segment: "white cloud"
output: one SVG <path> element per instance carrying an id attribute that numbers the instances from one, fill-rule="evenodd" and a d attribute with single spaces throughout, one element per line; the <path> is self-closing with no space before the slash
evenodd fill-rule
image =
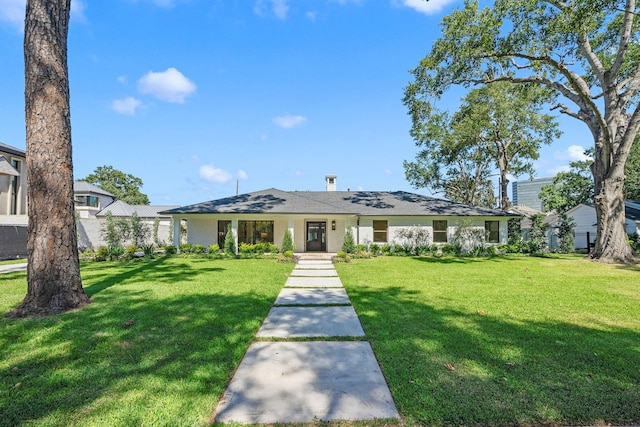
<path id="1" fill-rule="evenodd" d="M 232 175 L 223 169 L 217 168 L 211 164 L 210 164 L 200 166 L 199 171 L 199 176 L 203 179 L 209 182 L 218 183 L 224 183 L 229 181 L 232 179 Z"/>
<path id="2" fill-rule="evenodd" d="M 186 98 L 196 91 L 196 85 L 175 68 L 170 68 L 163 72 L 155 72 L 151 71 L 138 80 L 138 89 L 141 93 L 150 94 L 161 100 L 173 103 L 184 103 Z"/>
<path id="3" fill-rule="evenodd" d="M 141 101 L 133 97 L 129 96 L 129 97 L 118 99 L 113 100 L 111 104 L 112 109 L 118 113 L 128 115 L 134 115 L 137 109 L 142 105 Z"/>
<path id="4" fill-rule="evenodd" d="M 287 114 L 283 116 L 274 117 L 273 122 L 280 127 L 287 129 L 300 125 L 306 122 L 307 118 L 303 116 Z"/>
<path id="5" fill-rule="evenodd" d="M 26 9 L 26 0 L 0 0 L 0 21 L 6 22 L 11 26 L 20 31 L 23 31 Z"/>
<path id="6" fill-rule="evenodd" d="M 123 75 L 117 78 L 118 83 L 123 84 L 121 85 L 126 85 L 128 83 L 128 79 L 127 76 Z"/>
<path id="7" fill-rule="evenodd" d="M 244 180 L 248 179 L 248 175 L 244 170 L 240 169 L 237 173 L 236 175 L 237 179 L 241 179 Z"/>
<path id="8" fill-rule="evenodd" d="M 263 16 L 268 8 L 270 2 L 270 6 L 271 11 L 277 18 L 281 20 L 286 20 L 289 9 L 287 2 L 289 0 L 257 0 L 254 5 L 253 10 L 256 15 Z"/>
<path id="9" fill-rule="evenodd" d="M 572 169 L 567 165 L 564 165 L 553 168 L 547 170 L 547 176 L 554 176 L 561 172 L 568 172 Z"/>
<path id="10" fill-rule="evenodd" d="M 560 160 L 574 161 L 578 161 L 591 160 L 585 153 L 584 147 L 577 145 L 570 145 L 566 150 L 561 152 L 557 150 L 554 154 L 554 158 Z"/>
<path id="11" fill-rule="evenodd" d="M 446 6 L 455 1 L 456 0 L 396 0 L 396 2 L 399 1 L 401 5 L 407 7 L 411 8 L 420 13 L 429 15 L 438 13 Z"/>
<path id="12" fill-rule="evenodd" d="M 84 12 L 86 7 L 83 0 L 71 0 L 71 9 L 70 11 L 71 15 L 71 19 L 81 22 L 87 22 L 87 18 Z"/>
<path id="13" fill-rule="evenodd" d="M 387 168 L 384 171 L 385 174 L 388 175 L 392 175 L 393 173 L 391 169 Z"/>
<path id="14" fill-rule="evenodd" d="M 293 174 L 295 175 L 293 176 L 300 177 L 304 176 L 304 172 L 299 170 L 296 170 Z"/>
<path id="15" fill-rule="evenodd" d="M 315 22 L 317 18 L 318 14 L 316 11 L 307 11 L 305 14 L 307 18 L 313 22 Z"/>

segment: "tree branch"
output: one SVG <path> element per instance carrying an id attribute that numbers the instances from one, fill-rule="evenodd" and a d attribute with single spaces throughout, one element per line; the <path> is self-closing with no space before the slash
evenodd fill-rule
<path id="1" fill-rule="evenodd" d="M 617 75 L 623 65 L 631 36 L 633 33 L 633 25 L 635 17 L 635 0 L 627 0 L 624 12 L 624 19 L 620 34 L 620 38 L 616 58 L 610 69 L 611 76 Z"/>

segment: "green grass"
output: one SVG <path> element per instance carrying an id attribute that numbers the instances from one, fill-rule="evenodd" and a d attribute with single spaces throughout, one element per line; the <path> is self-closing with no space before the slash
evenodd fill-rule
<path id="1" fill-rule="evenodd" d="M 154 261 L 86 264 L 82 266 L 83 285 L 94 302 L 81 310 L 47 318 L 17 319 L 0 317 L 0 425 L 13 426 L 25 425 L 56 426 L 205 425 L 214 411 L 217 400 L 268 312 L 292 268 L 292 264 L 278 264 L 272 260 L 210 260 L 163 258 Z M 0 275 L 0 312 L 6 312 L 18 304 L 26 292 L 25 272 Z M 133 318 L 134 324 L 126 329 L 123 324 Z"/>
<path id="2" fill-rule="evenodd" d="M 380 363 L 405 424 L 440 425 L 639 424 L 640 417 L 640 268 L 594 264 L 577 256 L 552 258 L 526 257 L 481 259 L 380 257 L 336 266 Z"/>

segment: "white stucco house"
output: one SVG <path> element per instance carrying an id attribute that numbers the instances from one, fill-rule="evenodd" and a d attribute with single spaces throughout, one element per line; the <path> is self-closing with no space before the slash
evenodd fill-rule
<path id="1" fill-rule="evenodd" d="M 131 205 L 117 198 L 112 194 L 92 184 L 82 181 L 75 181 L 74 186 L 74 198 L 78 230 L 78 243 L 80 247 L 90 247 L 94 248 L 107 245 L 102 236 L 101 231 L 105 223 L 107 214 L 111 214 L 115 219 L 130 219 L 134 212 L 139 216 L 142 221 L 147 225 L 152 233 L 154 223 L 158 218 L 158 237 L 160 242 L 166 242 L 171 241 L 170 216 L 161 214 L 159 212 L 178 207 L 174 205 Z"/>
<path id="2" fill-rule="evenodd" d="M 580 204 L 567 212 L 567 216 L 573 219 L 576 225 L 574 229 L 576 251 L 588 251 L 595 243 L 597 233 L 596 210 L 592 205 Z M 627 200 L 625 203 L 625 221 L 627 234 L 631 234 L 640 232 L 640 201 L 633 201 Z"/>
<path id="3" fill-rule="evenodd" d="M 173 216 L 173 240 L 176 247 L 180 241 L 179 223 L 185 220 L 187 224 L 187 243 L 207 245 L 217 244 L 223 246 L 226 232 L 230 227 L 233 232 L 237 248 L 239 243 L 255 243 L 266 241 L 281 247 L 286 228 L 292 233 L 296 252 L 325 252 L 334 253 L 341 250 L 346 230 L 351 228 L 357 244 L 387 244 L 396 243 L 396 232 L 402 228 L 419 226 L 428 230 L 433 243 L 439 244 L 450 243 L 457 226 L 464 222 L 487 233 L 487 243 L 498 244 L 507 242 L 507 219 L 519 216 L 497 210 L 475 207 L 401 191 L 392 192 L 378 191 L 336 191 L 336 175 L 326 175 L 326 191 L 284 191 L 273 188 L 176 208 L 161 213 Z"/>

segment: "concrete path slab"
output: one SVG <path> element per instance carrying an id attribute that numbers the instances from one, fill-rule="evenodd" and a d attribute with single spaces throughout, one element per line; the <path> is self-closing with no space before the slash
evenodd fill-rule
<path id="1" fill-rule="evenodd" d="M 18 264 L 9 264 L 1 265 L 0 268 L 0 274 L 26 270 L 27 268 L 27 263 L 22 263 Z"/>
<path id="2" fill-rule="evenodd" d="M 344 288 L 283 288 L 279 294 L 275 302 L 275 305 L 296 305 L 319 304 L 349 304 L 350 301 Z"/>
<path id="3" fill-rule="evenodd" d="M 399 415 L 369 343 L 365 342 L 259 342 L 251 345 L 218 406 L 215 418 L 217 422 L 264 423 L 308 422 L 318 419 L 325 421 L 332 420 L 367 420 L 377 418 L 398 418 Z"/>
<path id="4" fill-rule="evenodd" d="M 298 269 L 293 269 L 290 275 L 292 277 L 337 277 L 338 275 L 335 269 L 314 269 L 310 270 Z"/>
<path id="5" fill-rule="evenodd" d="M 295 267 L 294 270 L 335 270 L 334 264 L 333 263 L 329 264 L 302 264 L 302 265 L 298 263 Z"/>
<path id="6" fill-rule="evenodd" d="M 353 306 L 322 307 L 273 307 L 257 333 L 257 337 L 272 338 L 317 337 L 363 336 L 365 335 Z"/>
<path id="7" fill-rule="evenodd" d="M 307 266 L 312 265 L 333 265 L 332 261 L 330 260 L 299 260 L 297 264 L 298 265 L 303 265 Z"/>
<path id="8" fill-rule="evenodd" d="M 338 277 L 294 277 L 290 276 L 285 283 L 285 287 L 305 287 L 316 288 L 320 287 L 324 288 L 331 287 L 343 287 L 342 283 Z"/>

